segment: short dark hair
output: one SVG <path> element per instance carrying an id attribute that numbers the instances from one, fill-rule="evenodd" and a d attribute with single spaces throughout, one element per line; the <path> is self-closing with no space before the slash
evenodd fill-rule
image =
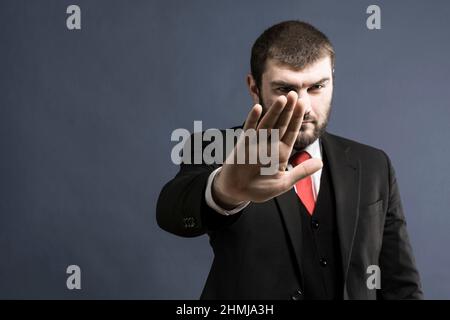
<path id="1" fill-rule="evenodd" d="M 264 72 L 267 59 L 273 59 L 282 64 L 288 65 L 300 70 L 328 55 L 331 59 L 332 68 L 334 68 L 334 62 L 335 58 L 334 49 L 328 38 L 320 31 L 306 22 L 292 20 L 276 24 L 264 31 L 257 39 L 253 45 L 251 53 L 251 72 L 259 89 L 261 86 L 262 75 Z"/>

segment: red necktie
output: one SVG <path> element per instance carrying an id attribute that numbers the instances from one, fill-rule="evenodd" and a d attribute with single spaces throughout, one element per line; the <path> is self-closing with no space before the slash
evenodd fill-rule
<path id="1" fill-rule="evenodd" d="M 312 186 L 312 177 L 308 176 L 300 180 L 295 184 L 296 192 L 298 196 L 304 205 L 310 215 L 312 215 L 315 207 L 315 203 L 313 191 Z M 294 167 L 312 157 L 310 155 L 307 151 L 301 151 L 303 152 L 299 152 L 292 157 L 291 163 Z"/>

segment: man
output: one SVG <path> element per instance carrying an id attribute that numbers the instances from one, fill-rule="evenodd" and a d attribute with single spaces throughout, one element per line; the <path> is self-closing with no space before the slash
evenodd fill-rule
<path id="1" fill-rule="evenodd" d="M 330 112 L 333 89 L 334 49 L 325 35 L 309 24 L 297 21 L 286 21 L 265 30 L 252 47 L 251 72 L 246 78 L 254 104 L 243 127 L 244 133 L 248 130 L 279 129 L 279 170 L 270 176 L 261 174 L 261 164 L 235 164 L 227 158 L 224 164 L 182 164 L 179 173 L 162 189 L 157 206 L 157 221 L 161 228 L 178 235 L 190 237 L 208 233 L 215 257 L 201 299 L 422 299 L 421 286 L 406 228 L 406 224 L 394 171 L 389 159 L 383 151 L 325 132 Z M 377 275 L 382 280 L 377 285 Z"/>

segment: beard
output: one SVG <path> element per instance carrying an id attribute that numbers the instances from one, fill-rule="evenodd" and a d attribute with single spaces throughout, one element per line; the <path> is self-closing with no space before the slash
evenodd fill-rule
<path id="1" fill-rule="evenodd" d="M 305 148 L 311 144 L 322 135 L 325 131 L 328 124 L 329 117 L 331 108 L 331 103 L 324 116 L 324 119 L 320 122 L 316 119 L 312 119 L 309 114 L 305 114 L 303 121 L 311 121 L 309 124 L 303 125 L 301 127 L 298 135 L 293 147 L 297 150 L 301 150 Z"/>
<path id="2" fill-rule="evenodd" d="M 302 150 L 311 144 L 317 139 L 322 136 L 325 131 L 328 124 L 331 111 L 332 99 L 331 99 L 325 112 L 323 119 L 319 120 L 311 116 L 310 113 L 305 113 L 302 121 L 310 121 L 309 123 L 301 126 L 299 133 L 296 140 L 294 144 L 294 149 L 298 150 Z M 263 100 L 260 94 L 259 96 L 259 100 L 264 112 L 267 111 L 266 105 Z"/>

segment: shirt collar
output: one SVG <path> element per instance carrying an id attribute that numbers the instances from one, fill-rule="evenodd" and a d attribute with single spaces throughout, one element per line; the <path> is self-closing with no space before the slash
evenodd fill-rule
<path id="1" fill-rule="evenodd" d="M 290 159 L 291 159 L 293 155 L 301 151 L 306 151 L 310 154 L 311 158 L 316 158 L 322 160 L 322 147 L 320 142 L 320 138 L 317 138 L 316 140 L 305 148 L 300 150 L 293 149 L 289 158 Z M 287 168 L 287 170 L 291 170 L 293 168 L 290 162 L 292 160 L 289 160 Z"/>
<path id="2" fill-rule="evenodd" d="M 307 146 L 304 150 L 308 152 L 311 156 L 313 158 L 321 159 L 322 161 L 322 155 L 320 141 L 318 137 L 313 143 Z"/>

